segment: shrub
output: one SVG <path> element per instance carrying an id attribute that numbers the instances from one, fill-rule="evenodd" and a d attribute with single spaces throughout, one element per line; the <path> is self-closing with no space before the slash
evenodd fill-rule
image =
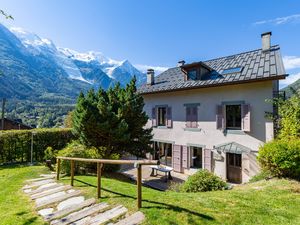
<path id="1" fill-rule="evenodd" d="M 87 147 L 81 144 L 77 141 L 74 141 L 69 144 L 63 149 L 58 152 L 58 156 L 73 157 L 81 158 L 85 158 L 100 159 L 105 151 L 105 149 L 100 149 L 100 150 L 93 147 Z M 86 170 L 90 171 L 95 172 L 97 167 L 96 163 L 76 162 L 75 163 L 75 173 L 84 173 L 88 171 Z M 62 160 L 61 165 L 61 171 L 65 173 L 70 174 L 70 161 L 68 160 Z M 105 165 L 104 168 L 105 171 L 114 171 L 120 168 L 116 165 Z M 115 154 L 110 157 L 110 159 L 119 159 L 118 155 Z"/>
<path id="2" fill-rule="evenodd" d="M 70 129 L 50 128 L 52 129 L 44 129 L 22 130 L 18 130 L 0 131 L 0 163 L 13 162 L 30 162 L 31 148 L 32 134 L 34 131 L 33 142 L 33 159 L 40 162 L 44 160 L 44 155 L 46 147 L 51 147 L 54 149 L 61 149 L 65 147 L 74 137 Z"/>
<path id="3" fill-rule="evenodd" d="M 261 147 L 259 151 L 258 160 L 263 170 L 269 171 L 273 176 L 282 177 L 294 178 L 299 179 L 300 177 L 300 139 L 293 139 L 289 140 L 275 140 L 268 143 Z"/>
<path id="4" fill-rule="evenodd" d="M 207 170 L 200 170 L 188 178 L 188 180 L 182 185 L 181 190 L 181 191 L 186 192 L 201 192 L 219 190 L 224 190 L 227 186 L 226 182 L 225 182 L 220 178 Z"/>
<path id="5" fill-rule="evenodd" d="M 57 150 L 53 150 L 53 148 L 51 147 L 47 147 L 45 151 L 44 152 L 44 158 L 45 162 L 47 160 L 51 160 L 51 163 L 54 164 L 55 162 L 55 158 L 57 154 Z"/>

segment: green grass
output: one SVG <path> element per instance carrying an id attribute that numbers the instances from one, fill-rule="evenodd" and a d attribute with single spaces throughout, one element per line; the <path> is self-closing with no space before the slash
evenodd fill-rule
<path id="1" fill-rule="evenodd" d="M 181 225 L 188 224 L 264 224 L 300 224 L 300 183 L 295 181 L 274 179 L 269 181 L 261 181 L 237 187 L 229 191 L 220 191 L 201 193 L 179 193 L 172 191 L 162 192 L 143 187 L 143 207 L 141 210 L 146 216 L 147 220 L 146 224 L 156 225 L 175 224 Z M 39 173 L 45 172 L 44 168 L 39 166 L 33 167 L 16 167 L 10 168 L 0 167 L 0 224 L 44 224 L 33 210 L 33 206 L 28 199 L 20 190 L 24 180 L 37 177 Z M 121 204 L 128 208 L 130 212 L 136 211 L 136 185 L 130 182 L 125 178 L 119 176 L 115 177 L 102 177 L 102 186 L 103 188 L 101 201 L 107 202 L 113 205 Z M 92 176 L 76 176 L 75 187 L 82 190 L 87 197 L 96 197 L 96 177 Z M 69 183 L 69 176 L 61 179 L 64 183 Z"/>
<path id="2" fill-rule="evenodd" d="M 13 166 L 1 166 L 0 169 L 0 224 L 7 225 L 15 225 L 44 224 L 43 221 L 34 210 L 33 205 L 21 190 L 25 180 L 38 177 L 41 173 L 48 173 L 48 169 L 43 166 L 33 166 L 31 167 L 23 165 L 17 165 Z"/>

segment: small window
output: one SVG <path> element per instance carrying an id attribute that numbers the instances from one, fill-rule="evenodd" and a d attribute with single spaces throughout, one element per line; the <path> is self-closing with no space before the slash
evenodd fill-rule
<path id="1" fill-rule="evenodd" d="M 158 126 L 166 126 L 167 118 L 166 114 L 167 112 L 167 111 L 166 107 L 158 107 Z"/>
<path id="2" fill-rule="evenodd" d="M 197 80 L 197 70 L 195 69 L 191 69 L 193 70 L 189 70 L 187 74 L 188 80 Z"/>
<path id="3" fill-rule="evenodd" d="M 228 74 L 239 73 L 242 71 L 243 67 L 234 67 L 236 68 L 231 68 L 223 70 L 222 74 L 224 75 Z"/>
<path id="4" fill-rule="evenodd" d="M 226 128 L 229 129 L 241 130 L 241 105 L 226 105 Z"/>
<path id="5" fill-rule="evenodd" d="M 186 106 L 186 127 L 189 128 L 197 128 L 198 126 L 198 109 L 197 105 L 190 105 Z"/>

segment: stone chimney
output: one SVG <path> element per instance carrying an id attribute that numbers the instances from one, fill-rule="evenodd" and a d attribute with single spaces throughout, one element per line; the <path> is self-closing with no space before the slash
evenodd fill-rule
<path id="1" fill-rule="evenodd" d="M 271 38 L 272 32 L 266 32 L 261 34 L 262 44 L 262 49 L 263 51 L 267 51 L 270 50 L 271 44 Z"/>
<path id="2" fill-rule="evenodd" d="M 152 69 L 148 69 L 147 72 L 147 85 L 153 85 L 154 83 L 154 70 Z"/>
<path id="3" fill-rule="evenodd" d="M 180 67 L 184 65 L 185 63 L 185 61 L 184 60 L 180 60 L 179 62 L 178 60 L 177 66 Z"/>

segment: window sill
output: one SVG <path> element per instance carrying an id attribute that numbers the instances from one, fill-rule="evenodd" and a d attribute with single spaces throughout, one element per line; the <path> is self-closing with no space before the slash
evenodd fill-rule
<path id="1" fill-rule="evenodd" d="M 185 131 L 187 131 L 200 132 L 201 130 L 201 128 L 184 128 Z"/>
<path id="2" fill-rule="evenodd" d="M 154 128 L 161 129 L 170 129 L 166 126 L 158 126 Z"/>
<path id="3" fill-rule="evenodd" d="M 240 130 L 226 129 L 225 132 L 227 134 L 235 134 L 242 135 L 246 135 L 246 133 L 244 131 Z"/>

